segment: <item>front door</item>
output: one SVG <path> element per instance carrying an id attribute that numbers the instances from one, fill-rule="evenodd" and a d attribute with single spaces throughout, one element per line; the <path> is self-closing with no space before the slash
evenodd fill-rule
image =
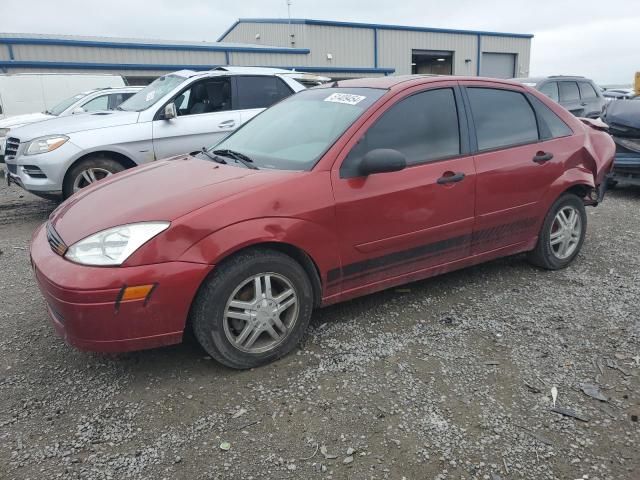
<path id="1" fill-rule="evenodd" d="M 413 90 L 368 120 L 352 141 L 353 146 L 344 160 L 338 159 L 332 172 L 338 227 L 340 233 L 342 268 L 329 274 L 329 283 L 340 283 L 343 291 L 387 281 L 400 280 L 409 273 L 415 273 L 468 256 L 474 215 L 475 173 L 472 157 L 468 156 L 466 125 L 462 120 L 462 105 L 460 93 L 455 82 L 442 82 L 438 87 L 427 90 Z M 377 149 L 391 149 L 399 151 L 406 157 L 407 166 L 404 170 L 363 176 L 358 173 L 358 166 L 366 153 Z"/>
<path id="2" fill-rule="evenodd" d="M 568 152 L 562 142 L 547 137 L 568 135 L 572 133 L 560 119 L 539 100 L 529 97 L 517 87 L 503 89 L 492 86 L 483 87 L 481 82 L 476 82 L 466 90 L 471 112 L 478 152 L 474 158 L 477 175 L 476 200 L 476 219 L 473 238 L 472 254 L 478 254 L 528 241 L 537 234 L 536 229 L 542 214 L 540 203 L 550 186 L 563 170 L 563 163 L 572 152 Z M 549 127 L 545 125 L 545 131 L 540 131 L 532 101 L 541 109 L 545 109 L 560 123 L 554 124 L 556 135 L 549 133 Z"/>
<path id="3" fill-rule="evenodd" d="M 234 130 L 240 125 L 240 115 L 237 111 L 231 110 L 231 90 L 230 79 L 226 77 L 219 77 L 197 81 L 181 92 L 172 100 L 176 107 L 178 117 L 168 120 L 161 118 L 164 106 L 159 111 L 153 122 L 153 146 L 156 159 L 160 159 L 197 150 L 214 145 Z"/>

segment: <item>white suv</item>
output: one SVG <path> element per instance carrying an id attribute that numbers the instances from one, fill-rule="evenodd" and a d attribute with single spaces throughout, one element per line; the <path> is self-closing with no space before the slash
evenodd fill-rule
<path id="1" fill-rule="evenodd" d="M 267 107 L 305 87 L 286 75 L 255 67 L 235 72 L 219 71 L 198 72 L 186 70 L 176 72 L 160 77 L 119 106 L 115 111 L 103 111 L 57 119 L 13 129 L 7 139 L 5 154 L 8 180 L 37 195 L 51 198 L 68 197 L 78 190 L 93 182 L 124 169 L 159 159 L 198 150 L 213 145 Z"/>
<path id="2" fill-rule="evenodd" d="M 143 87 L 127 86 L 129 87 L 117 87 L 113 88 L 109 87 L 85 91 L 72 96 L 60 102 L 50 109 L 43 112 L 30 113 L 11 116 L 0 120 L 0 164 L 3 160 L 5 142 L 11 128 L 15 129 L 21 126 L 55 118 L 82 113 L 104 110 L 113 110 L 137 92 Z"/>

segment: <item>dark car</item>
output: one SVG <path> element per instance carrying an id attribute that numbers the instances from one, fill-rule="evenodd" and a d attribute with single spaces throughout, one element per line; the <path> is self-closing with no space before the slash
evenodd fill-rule
<path id="1" fill-rule="evenodd" d="M 591 80 L 584 77 L 574 76 L 550 76 L 548 77 L 517 78 L 513 79 L 536 89 L 561 105 L 577 117 L 598 118 L 602 115 L 606 104 L 606 100 L 600 88 Z"/>
<path id="2" fill-rule="evenodd" d="M 515 82 L 459 77 L 402 76 L 334 82 L 293 95 L 260 114 L 211 149 L 152 163 L 106 178 L 74 194 L 51 214 L 49 221 L 35 232 L 30 249 L 33 268 L 54 326 L 69 343 L 92 351 L 126 351 L 179 343 L 188 323 L 204 349 L 218 361 L 235 368 L 252 368 L 289 353 L 303 338 L 314 307 L 327 305 L 501 257 L 526 252 L 534 265 L 553 270 L 567 267 L 581 250 L 587 226 L 585 206 L 599 203 L 614 156 L 614 143 L 596 120 L 577 119 L 538 92 Z"/>
<path id="3" fill-rule="evenodd" d="M 613 186 L 619 181 L 640 185 L 640 101 L 613 101 L 608 106 L 603 119 L 609 127 L 609 132 L 613 137 L 616 147 L 616 153 L 613 174 L 610 178 L 610 182 Z"/>

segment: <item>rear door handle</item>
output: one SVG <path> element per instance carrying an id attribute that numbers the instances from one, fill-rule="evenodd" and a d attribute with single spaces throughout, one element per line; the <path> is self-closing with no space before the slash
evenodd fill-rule
<path id="1" fill-rule="evenodd" d="M 442 185 L 459 182 L 465 178 L 465 173 L 461 172 L 454 173 L 454 172 L 449 171 L 444 173 L 442 177 L 438 178 L 437 183 Z"/>
<path id="2" fill-rule="evenodd" d="M 219 123 L 218 127 L 221 128 L 233 128 L 235 125 L 235 121 L 233 120 L 229 120 Z"/>
<path id="3" fill-rule="evenodd" d="M 536 154 L 533 158 L 533 162 L 540 164 L 544 163 L 552 159 L 553 158 L 553 154 L 549 152 L 538 151 Z"/>

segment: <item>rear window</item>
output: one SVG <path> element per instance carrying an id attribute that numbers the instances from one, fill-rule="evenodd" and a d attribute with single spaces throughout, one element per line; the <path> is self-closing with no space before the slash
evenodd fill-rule
<path id="1" fill-rule="evenodd" d="M 523 94 L 515 91 L 496 89 L 471 87 L 467 89 L 477 136 L 478 147 L 480 151 L 535 142 L 539 139 L 538 127 L 533 109 Z"/>
<path id="2" fill-rule="evenodd" d="M 579 86 L 581 98 L 584 99 L 594 99 L 598 96 L 595 90 L 591 84 L 587 82 L 579 82 Z"/>
<path id="3" fill-rule="evenodd" d="M 240 109 L 267 108 L 282 99 L 292 94 L 292 90 L 280 79 L 274 76 L 236 76 L 237 96 L 237 103 L 233 108 Z"/>
<path id="4" fill-rule="evenodd" d="M 579 90 L 576 82 L 559 82 L 559 93 L 560 101 L 564 102 L 580 100 Z"/>

